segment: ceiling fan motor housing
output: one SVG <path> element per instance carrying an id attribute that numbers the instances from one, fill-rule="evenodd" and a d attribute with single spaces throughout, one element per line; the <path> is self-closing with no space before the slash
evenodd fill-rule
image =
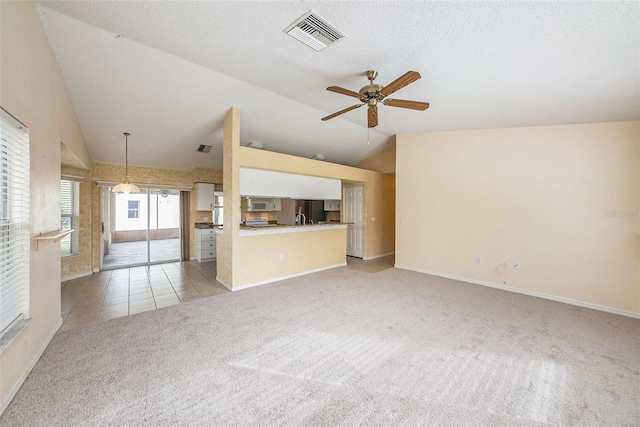
<path id="1" fill-rule="evenodd" d="M 380 95 L 380 91 L 384 88 L 384 86 L 379 84 L 369 84 L 360 89 L 359 92 L 367 97 L 377 97 L 377 95 Z"/>

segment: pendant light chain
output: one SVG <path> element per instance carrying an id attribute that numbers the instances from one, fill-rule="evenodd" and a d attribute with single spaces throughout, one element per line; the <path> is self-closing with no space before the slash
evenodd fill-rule
<path id="1" fill-rule="evenodd" d="M 125 175 L 128 179 L 128 136 L 131 135 L 127 132 L 124 133 L 126 142 L 125 147 Z"/>

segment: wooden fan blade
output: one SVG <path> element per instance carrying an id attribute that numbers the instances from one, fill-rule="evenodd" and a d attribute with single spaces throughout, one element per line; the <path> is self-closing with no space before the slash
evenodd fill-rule
<path id="1" fill-rule="evenodd" d="M 373 105 L 375 106 L 370 106 L 368 110 L 368 127 L 371 128 L 376 127 L 378 124 L 378 114 L 377 105 Z"/>
<path id="2" fill-rule="evenodd" d="M 418 72 L 414 71 L 409 71 L 394 81 L 383 88 L 380 92 L 383 96 L 387 96 L 397 91 L 421 78 L 421 76 Z"/>
<path id="3" fill-rule="evenodd" d="M 360 107 L 365 104 L 357 104 L 332 114 L 321 119 L 322 121 L 326 121 L 331 119 L 335 117 Z"/>
<path id="4" fill-rule="evenodd" d="M 425 102 L 414 101 L 397 99 L 387 99 L 383 101 L 384 105 L 395 107 L 405 108 L 424 111 L 429 107 L 429 103 Z"/>
<path id="5" fill-rule="evenodd" d="M 343 88 L 336 86 L 329 86 L 331 87 L 327 87 L 327 90 L 345 95 L 354 97 L 359 99 L 363 97 L 363 95 L 359 93 Z"/>

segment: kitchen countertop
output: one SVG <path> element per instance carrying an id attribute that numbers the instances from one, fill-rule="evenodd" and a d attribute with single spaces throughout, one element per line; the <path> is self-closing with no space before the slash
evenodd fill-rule
<path id="1" fill-rule="evenodd" d="M 197 229 L 210 229 L 215 227 L 215 225 L 213 223 L 209 222 L 197 222 L 195 223 L 194 224 L 194 228 Z"/>
<path id="2" fill-rule="evenodd" d="M 250 226 L 240 225 L 240 235 L 278 234 L 279 233 L 315 231 L 320 231 L 330 229 L 346 228 L 350 223 L 332 222 L 320 222 L 322 223 L 299 225 L 294 225 L 272 224 L 261 226 Z"/>

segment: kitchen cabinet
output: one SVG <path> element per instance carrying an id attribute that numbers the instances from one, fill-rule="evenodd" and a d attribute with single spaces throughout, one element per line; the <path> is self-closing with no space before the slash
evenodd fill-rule
<path id="1" fill-rule="evenodd" d="M 324 211 L 340 211 L 341 200 L 324 200 Z"/>
<path id="2" fill-rule="evenodd" d="M 213 210 L 214 204 L 214 198 L 215 184 L 205 183 L 195 183 L 196 203 L 196 210 L 201 211 L 209 211 Z"/>
<path id="3" fill-rule="evenodd" d="M 314 199 L 318 200 L 331 199 L 337 199 L 341 198 L 341 181 L 336 179 L 272 171 L 247 168 L 240 168 L 240 194 L 243 196 L 250 196 L 301 199 Z"/>
<path id="4" fill-rule="evenodd" d="M 214 229 L 196 229 L 196 260 L 201 262 L 216 259 L 216 235 Z"/>

